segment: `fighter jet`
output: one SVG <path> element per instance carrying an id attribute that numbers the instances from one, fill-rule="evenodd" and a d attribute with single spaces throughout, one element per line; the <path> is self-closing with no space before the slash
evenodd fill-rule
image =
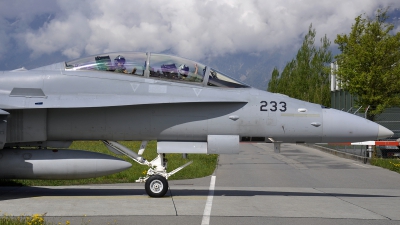
<path id="1" fill-rule="evenodd" d="M 135 52 L 117 52 L 91 56 L 29 70 L 21 69 L 0 72 L 0 178 L 25 179 L 72 179 L 94 177 L 117 172 L 130 167 L 130 163 L 109 155 L 77 150 L 66 150 L 74 140 L 101 140 L 114 153 L 127 155 L 138 163 L 149 166 L 146 176 L 139 178 L 138 182 L 145 182 L 146 193 L 152 197 L 163 197 L 168 189 L 167 179 L 188 164 L 168 173 L 166 169 L 165 154 L 173 153 L 230 154 L 239 153 L 239 142 L 273 142 L 278 151 L 282 142 L 297 143 L 354 142 L 380 139 L 394 135 L 391 131 L 373 122 L 351 114 L 289 97 L 285 95 L 258 90 L 215 69 L 201 63 L 171 55 Z M 158 157 L 151 161 L 145 160 L 142 156 L 148 140 L 156 140 Z M 137 152 L 127 148 L 117 142 L 124 140 L 142 141 L 141 149 Z"/>

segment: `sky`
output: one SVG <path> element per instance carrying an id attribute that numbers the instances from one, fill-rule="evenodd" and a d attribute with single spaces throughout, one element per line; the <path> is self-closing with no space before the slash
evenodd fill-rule
<path id="1" fill-rule="evenodd" d="M 136 0 L 101 1 L 69 0 L 37 0 L 33 1 L 21 0 L 0 0 L 0 70 L 9 70 L 24 66 L 28 69 L 44 65 L 55 60 L 63 61 L 100 53 L 122 51 L 135 51 L 166 52 L 183 57 L 201 61 L 208 57 L 223 57 L 227 54 L 257 54 L 261 52 L 277 52 L 298 49 L 311 23 L 317 32 L 317 40 L 325 34 L 333 42 L 337 34 L 349 33 L 355 17 L 363 13 L 372 17 L 376 9 L 389 6 L 393 9 L 400 8 L 400 0 L 386 0 L 382 1 L 372 0 L 328 0 L 245 0 Z M 290 55 L 289 61 L 295 55 Z M 397 24 L 395 29 L 399 31 Z"/>

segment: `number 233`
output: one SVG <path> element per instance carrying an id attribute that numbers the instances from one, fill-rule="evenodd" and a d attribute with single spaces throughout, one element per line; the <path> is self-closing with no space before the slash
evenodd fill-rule
<path id="1" fill-rule="evenodd" d="M 269 111 L 267 110 L 273 111 L 273 112 L 278 110 L 278 107 L 281 112 L 285 112 L 287 110 L 286 103 L 287 102 L 280 101 L 278 106 L 278 103 L 275 101 L 270 101 L 269 104 L 270 104 L 269 107 L 271 108 L 267 109 L 268 103 L 267 101 L 261 101 L 260 111 Z"/>

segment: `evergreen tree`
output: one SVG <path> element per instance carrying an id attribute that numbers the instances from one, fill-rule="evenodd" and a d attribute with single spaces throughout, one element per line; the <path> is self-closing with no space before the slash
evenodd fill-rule
<path id="1" fill-rule="evenodd" d="M 278 86 L 279 72 L 277 68 L 275 67 L 272 73 L 271 79 L 270 80 L 268 84 L 268 90 L 271 92 L 276 92 L 278 90 Z"/>
<path id="2" fill-rule="evenodd" d="M 318 47 L 315 46 L 315 39 L 316 31 L 313 29 L 311 24 L 302 44 L 296 55 L 295 59 L 294 59 L 286 65 L 280 76 L 279 77 L 279 72 L 275 67 L 270 82 L 274 83 L 268 86 L 267 91 L 281 93 L 299 99 L 324 105 L 330 105 L 329 78 L 329 64 L 332 60 L 332 55 L 329 49 L 330 43 L 329 39 L 325 36 L 321 39 L 321 45 Z"/>

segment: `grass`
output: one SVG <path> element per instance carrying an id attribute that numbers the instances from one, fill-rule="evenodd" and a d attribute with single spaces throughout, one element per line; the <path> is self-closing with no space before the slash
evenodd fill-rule
<path id="1" fill-rule="evenodd" d="M 370 160 L 370 164 L 373 165 L 388 169 L 394 171 L 398 173 L 400 173 L 400 159 L 389 159 L 377 158 L 373 158 Z"/>
<path id="2" fill-rule="evenodd" d="M 45 214 L 41 214 L 25 215 L 15 216 L 8 214 L 4 213 L 0 218 L 0 225 L 69 225 L 72 223 L 68 220 L 66 220 L 64 224 L 64 222 L 54 222 L 46 221 Z M 85 225 L 86 225 L 90 224 L 90 220 L 84 219 L 83 218 L 80 224 Z M 116 222 L 112 224 L 117 224 Z"/>
<path id="3" fill-rule="evenodd" d="M 3 225 L 47 225 L 51 223 L 47 223 L 44 219 L 44 215 L 36 214 L 35 214 L 31 216 L 24 216 L 24 215 L 16 217 L 11 215 L 5 214 L 4 213 L 2 217 L 0 217 L 0 224 Z M 68 221 L 66 221 L 66 225 L 70 224 L 70 222 Z M 63 223 L 58 223 L 61 224 Z"/>
<path id="4" fill-rule="evenodd" d="M 70 185 L 93 184 L 125 183 L 132 183 L 147 172 L 148 167 L 140 165 L 129 158 L 128 157 L 111 153 L 103 143 L 99 141 L 76 141 L 69 147 L 72 149 L 86 150 L 111 155 L 132 163 L 132 167 L 124 171 L 114 174 L 96 178 L 69 180 L 7 180 L 0 180 L 0 186 L 55 186 Z M 212 174 L 216 167 L 218 155 L 190 154 L 188 155 L 188 159 L 183 159 L 181 154 L 167 154 L 166 157 L 168 161 L 168 165 L 167 172 L 171 171 L 189 161 L 193 161 L 193 163 L 169 178 L 169 180 L 182 179 L 188 179 L 204 177 Z M 150 141 L 147 145 L 146 149 L 143 155 L 144 158 L 150 161 L 157 156 L 156 147 L 156 141 Z M 125 141 L 120 143 L 129 148 L 137 152 L 140 146 L 141 142 Z"/>

